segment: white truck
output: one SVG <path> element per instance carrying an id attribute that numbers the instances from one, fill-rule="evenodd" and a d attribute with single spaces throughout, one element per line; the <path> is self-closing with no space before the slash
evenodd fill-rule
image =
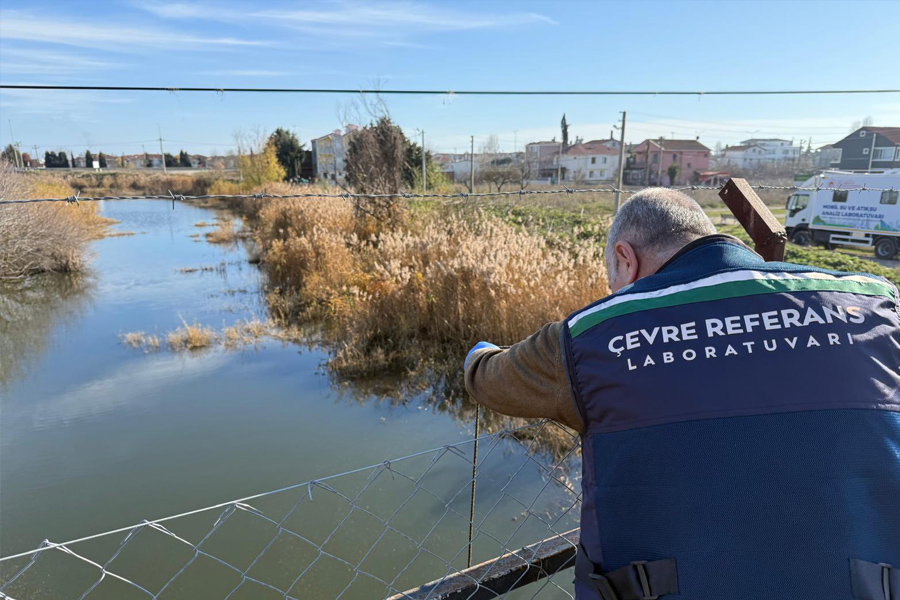
<path id="1" fill-rule="evenodd" d="M 897 200 L 900 195 L 900 168 L 886 171 L 861 173 L 841 171 L 826 171 L 801 184 L 800 188 L 819 188 L 798 190 L 787 199 L 785 225 L 790 240 L 801 245 L 817 244 L 829 247 L 836 245 L 863 247 L 874 247 L 875 256 L 882 259 L 895 258 L 900 247 L 900 205 Z"/>

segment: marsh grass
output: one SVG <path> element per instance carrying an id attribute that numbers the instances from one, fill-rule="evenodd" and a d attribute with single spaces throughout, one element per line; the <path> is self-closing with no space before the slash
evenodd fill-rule
<path id="1" fill-rule="evenodd" d="M 120 335 L 123 344 L 129 347 L 142 350 L 146 353 L 159 351 L 161 346 L 160 338 L 156 335 L 152 334 L 147 334 L 142 331 L 126 333 Z"/>
<path id="2" fill-rule="evenodd" d="M 86 203 L 69 205 L 64 203 L 48 203 L 32 204 L 26 203 L 0 206 L 0 277 L 20 277 L 45 272 L 70 272 L 82 269 L 87 261 L 88 244 L 92 240 L 102 238 L 107 232 L 107 227 L 117 221 L 101 217 L 95 203 Z M 3 162 L 0 166 L 0 198 L 13 199 L 48 197 L 67 197 L 72 195 L 73 190 L 60 180 L 38 180 L 26 177 Z"/>
<path id="3" fill-rule="evenodd" d="M 525 337 L 547 322 L 554 320 L 609 293 L 600 245 L 596 244 L 593 229 L 585 236 L 585 227 L 554 231 L 543 223 L 512 223 L 477 207 L 443 208 L 407 211 L 402 220 L 387 224 L 373 220 L 344 199 L 323 199 L 314 201 L 273 201 L 260 210 L 257 232 L 270 283 L 269 306 L 276 318 L 298 321 L 325 319 L 331 353 L 330 368 L 348 377 L 360 377 L 388 370 L 416 370 L 428 356 L 459 353 L 481 338 L 508 345 Z"/>
<path id="4" fill-rule="evenodd" d="M 218 339 L 218 335 L 214 329 L 197 323 L 189 324 L 182 319 L 182 326 L 170 332 L 166 336 L 166 342 L 169 349 L 176 352 L 187 351 L 195 351 L 207 348 L 215 343 Z"/>
<path id="5" fill-rule="evenodd" d="M 218 221 L 216 230 L 205 233 L 205 238 L 208 243 L 217 244 L 235 244 L 243 235 L 242 229 L 236 229 L 230 219 Z"/>

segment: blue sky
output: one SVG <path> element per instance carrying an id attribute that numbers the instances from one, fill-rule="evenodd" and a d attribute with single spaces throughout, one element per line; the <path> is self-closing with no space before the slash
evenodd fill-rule
<path id="1" fill-rule="evenodd" d="M 900 48 L 897 44 L 900 2 L 623 2 L 553 1 L 533 2 L 315 1 L 217 2 L 33 0 L 6 4 L 0 15 L 0 80 L 4 83 L 242 87 L 333 87 L 359 89 L 377 82 L 384 88 L 489 89 L 728 90 L 751 89 L 900 88 Z M 606 137 L 622 109 L 629 112 L 628 141 L 660 136 L 699 139 L 711 147 L 751 137 L 812 138 L 814 146 L 838 140 L 849 131 L 851 123 L 871 115 L 876 125 L 900 126 L 900 95 L 733 97 L 545 97 L 387 96 L 392 115 L 410 136 L 424 128 L 428 147 L 437 151 L 464 151 L 472 134 L 477 144 L 493 133 L 506 150 L 558 134 L 560 117 L 565 111 L 572 136 Z M 10 124 L 24 151 L 58 149 L 117 153 L 157 149 L 158 127 L 168 151 L 223 152 L 234 145 L 235 132 L 290 127 L 305 142 L 340 126 L 344 110 L 354 96 L 249 94 L 20 91 L 0 92 L 0 145 L 10 142 Z"/>

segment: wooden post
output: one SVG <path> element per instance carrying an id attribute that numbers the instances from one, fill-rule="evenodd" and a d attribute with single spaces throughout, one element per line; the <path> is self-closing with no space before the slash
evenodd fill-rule
<path id="1" fill-rule="evenodd" d="M 786 232 L 783 226 L 763 202 L 745 179 L 739 178 L 732 178 L 719 190 L 719 195 L 753 241 L 755 245 L 755 249 L 767 262 L 783 260 L 787 238 Z"/>
<path id="2" fill-rule="evenodd" d="M 576 550 L 579 542 L 579 529 L 574 529 L 557 536 L 544 540 L 474 566 L 443 578 L 393 596 L 387 600 L 480 600 L 494 599 L 513 590 L 574 566 Z"/>

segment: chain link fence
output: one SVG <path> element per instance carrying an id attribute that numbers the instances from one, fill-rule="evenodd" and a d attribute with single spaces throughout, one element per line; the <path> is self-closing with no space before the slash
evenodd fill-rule
<path id="1" fill-rule="evenodd" d="M 37 549 L 0 558 L 0 598 L 61 600 L 204 599 L 280 598 L 284 599 L 437 598 L 441 582 L 453 580 L 465 598 L 476 598 L 491 588 L 503 568 L 507 590 L 540 579 L 510 596 L 517 598 L 572 598 L 571 573 L 514 573 L 516 564 L 529 565 L 545 544 L 574 546 L 572 530 L 577 527 L 580 507 L 580 446 L 576 434 L 552 422 L 541 421 L 355 470 L 226 503 L 62 543 L 44 541 Z M 503 556 L 505 561 L 493 561 L 468 571 L 468 548 L 472 549 L 472 565 Z M 476 442 L 478 446 L 475 478 L 472 463 Z M 477 477 L 474 511 L 469 508 Z"/>

